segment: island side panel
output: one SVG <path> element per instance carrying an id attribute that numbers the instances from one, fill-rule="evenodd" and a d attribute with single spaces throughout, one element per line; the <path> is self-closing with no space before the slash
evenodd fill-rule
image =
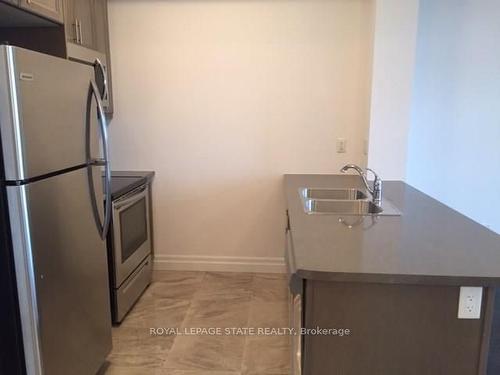
<path id="1" fill-rule="evenodd" d="M 459 287 L 446 286 L 399 285 L 356 283 L 342 283 L 307 280 L 306 287 L 305 328 L 348 328 L 351 332 L 350 336 L 339 337 L 318 335 L 305 337 L 305 352 L 304 375 L 419 375 L 423 374 L 432 375 L 452 374 L 457 375 L 478 375 L 483 367 L 481 351 L 489 332 L 485 317 L 489 301 L 489 293 L 484 292 L 481 319 L 473 320 L 461 320 L 457 318 Z"/>

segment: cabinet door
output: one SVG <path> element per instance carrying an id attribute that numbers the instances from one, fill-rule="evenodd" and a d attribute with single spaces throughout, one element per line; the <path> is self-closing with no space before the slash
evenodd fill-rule
<path id="1" fill-rule="evenodd" d="M 19 5 L 23 8 L 27 9 L 36 14 L 40 15 L 44 17 L 49 18 L 62 23 L 63 21 L 63 11 L 62 0 L 20 0 Z"/>
<path id="2" fill-rule="evenodd" d="M 92 0 L 65 0 L 65 28 L 67 41 L 81 45 L 90 48 L 94 49 L 94 32 L 93 23 Z"/>
<path id="3" fill-rule="evenodd" d="M 109 41 L 108 27 L 107 6 L 107 0 L 92 0 L 93 15 L 94 25 L 94 46 L 96 50 L 104 54 L 108 55 Z"/>
<path id="4" fill-rule="evenodd" d="M 89 48 L 94 48 L 93 20 L 92 13 L 92 2 L 89 0 L 74 0 L 75 8 L 75 15 L 79 22 L 80 34 L 80 44 Z"/>
<path id="5" fill-rule="evenodd" d="M 79 41 L 79 35 L 78 26 L 75 14 L 74 6 L 75 0 L 64 0 L 64 25 L 66 40 L 67 42 L 78 43 Z"/>

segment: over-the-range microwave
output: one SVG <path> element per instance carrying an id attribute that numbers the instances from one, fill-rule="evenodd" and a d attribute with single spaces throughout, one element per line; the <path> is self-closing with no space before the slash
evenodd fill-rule
<path id="1" fill-rule="evenodd" d="M 67 43 L 67 53 L 70 60 L 88 65 L 93 66 L 95 71 L 95 81 L 100 92 L 102 104 L 105 110 L 109 109 L 110 101 L 108 72 L 109 72 L 107 59 L 106 55 L 94 50 L 72 43 Z"/>

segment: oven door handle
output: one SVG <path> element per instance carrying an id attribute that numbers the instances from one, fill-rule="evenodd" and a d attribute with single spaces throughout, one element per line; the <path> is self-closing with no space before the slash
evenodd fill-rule
<path id="1" fill-rule="evenodd" d="M 132 205 L 138 201 L 146 197 L 147 191 L 146 192 L 147 186 L 148 185 L 142 185 L 142 186 L 138 188 L 133 190 L 129 193 L 127 194 L 123 197 L 113 202 L 113 206 L 115 210 L 120 210 L 124 208 Z"/>

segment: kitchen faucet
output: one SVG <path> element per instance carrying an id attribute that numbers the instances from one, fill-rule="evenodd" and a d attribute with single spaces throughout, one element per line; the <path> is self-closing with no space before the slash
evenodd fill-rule
<path id="1" fill-rule="evenodd" d="M 364 184 L 369 192 L 372 196 L 372 200 L 374 204 L 380 207 L 382 203 L 382 181 L 376 173 L 371 168 L 367 168 L 365 172 L 362 168 L 356 165 L 352 164 L 348 164 L 343 167 L 340 171 L 345 174 L 349 169 L 354 169 L 361 177 Z M 366 177 L 367 175 L 366 172 L 367 172 L 371 172 L 374 176 L 373 188 L 371 188 Z"/>

